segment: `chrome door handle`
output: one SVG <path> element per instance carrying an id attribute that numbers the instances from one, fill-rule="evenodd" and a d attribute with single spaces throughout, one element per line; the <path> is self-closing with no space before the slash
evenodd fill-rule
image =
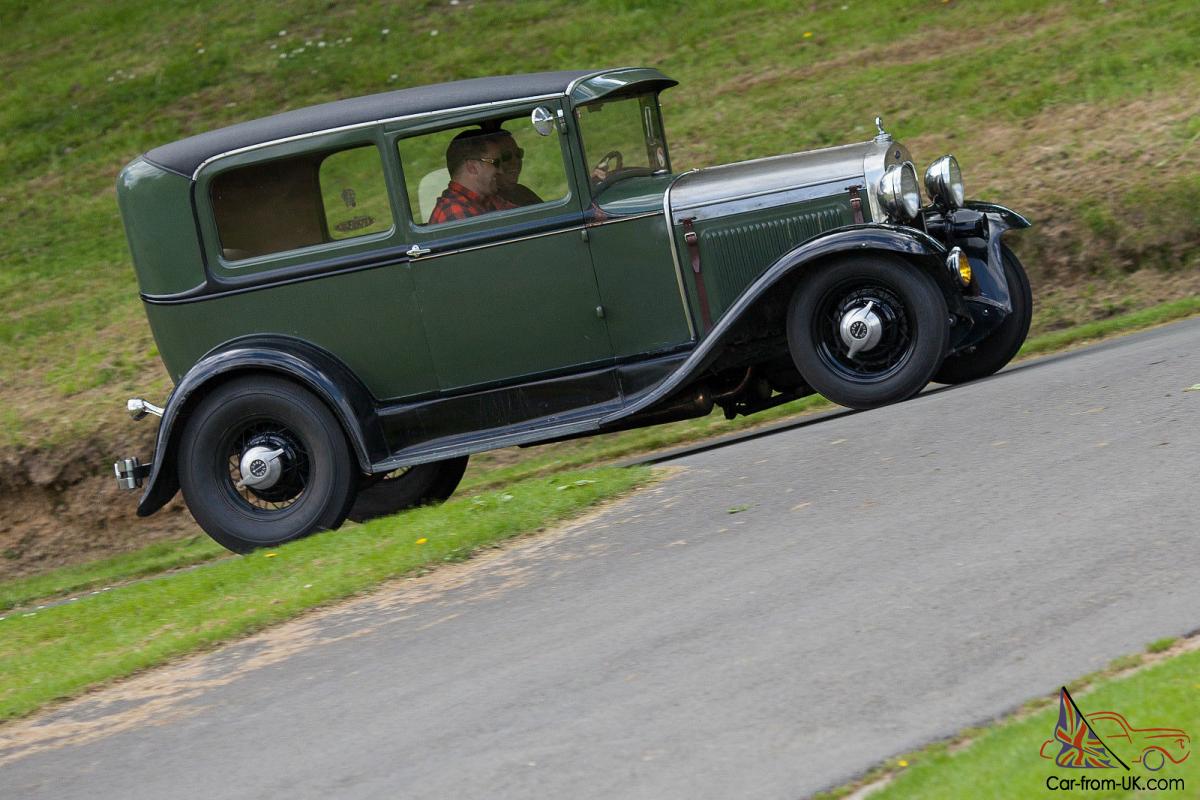
<path id="1" fill-rule="evenodd" d="M 427 248 L 423 248 L 415 244 L 407 251 L 407 256 L 414 258 L 430 253 L 432 251 Z"/>

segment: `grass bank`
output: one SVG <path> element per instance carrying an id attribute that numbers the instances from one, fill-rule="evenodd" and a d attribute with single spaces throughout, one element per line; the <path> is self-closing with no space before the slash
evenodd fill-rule
<path id="1" fill-rule="evenodd" d="M 998 725 L 967 732 L 951 742 L 942 742 L 890 760 L 861 783 L 827 795 L 842 798 L 866 784 L 887 781 L 879 790 L 868 794 L 874 800 L 909 799 L 944 800 L 1061 796 L 1111 799 L 1156 796 L 1193 798 L 1200 783 L 1200 761 L 1194 753 L 1179 764 L 1166 763 L 1159 771 L 1149 771 L 1137 762 L 1150 740 L 1123 739 L 1101 727 L 1096 731 L 1130 769 L 1064 769 L 1040 755 L 1041 744 L 1054 736 L 1059 710 L 1057 696 L 1041 699 L 1032 704 L 1041 710 L 1027 710 Z M 1166 642 L 1150 645 L 1150 654 L 1120 659 L 1107 675 L 1084 678 L 1068 688 L 1084 715 L 1100 711 L 1118 711 L 1134 728 L 1179 728 L 1191 735 L 1194 748 L 1200 727 L 1200 652 L 1195 649 L 1161 658 L 1154 655 Z M 1116 780 L 1117 788 L 1062 791 L 1059 787 L 1079 778 Z M 1181 784 L 1153 789 L 1146 787 L 1149 779 L 1183 780 Z M 1141 790 L 1121 787 L 1122 779 L 1140 778 Z M 1155 662 L 1130 674 L 1129 670 L 1145 661 Z M 1176 740 L 1170 739 L 1163 746 L 1171 748 Z"/>
<path id="2" fill-rule="evenodd" d="M 297 0 L 287 4 L 204 0 L 166 12 L 153 0 L 14 2 L 0 6 L 6 45 L 0 55 L 0 128 L 0 213 L 9 223 L 0 242 L 0 455 L 31 452 L 46 457 L 86 439 L 119 452 L 131 439 L 122 400 L 134 392 L 162 398 L 169 388 L 139 302 L 112 187 L 119 167 L 140 153 L 182 136 L 331 99 L 481 74 L 651 63 L 682 82 L 663 96 L 673 160 L 682 169 L 868 139 L 877 112 L 922 165 L 950 150 L 964 165 L 968 194 L 1011 205 L 1036 223 L 1015 245 L 1032 270 L 1035 291 L 1065 285 L 1081 296 L 1092 283 L 1109 284 L 1142 265 L 1180 272 L 1200 258 L 1200 58 L 1200 17 L 1189 0 L 1137 4 L 1000 0 L 988 3 L 869 0 L 798 5 L 784 0 L 716 2 L 602 0 L 582 7 L 562 0 L 427 2 Z M 1171 298 L 1150 294 L 1061 305 L 1051 322 L 1059 328 Z"/>
<path id="3" fill-rule="evenodd" d="M 607 468 L 526 481 L 498 491 L 415 510 L 337 532 L 314 536 L 272 550 L 220 561 L 201 569 L 173 573 L 46 608 L 0 618 L 0 720 L 24 715 L 53 700 L 72 696 L 88 688 L 162 663 L 171 658 L 226 641 L 298 615 L 307 610 L 377 587 L 380 583 L 443 562 L 463 560 L 480 548 L 564 520 L 601 501 L 619 494 L 652 477 L 648 468 Z"/>

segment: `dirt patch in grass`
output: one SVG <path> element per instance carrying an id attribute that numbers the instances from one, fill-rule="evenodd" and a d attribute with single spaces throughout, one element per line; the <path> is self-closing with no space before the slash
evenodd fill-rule
<path id="1" fill-rule="evenodd" d="M 1035 294 L 1054 286 L 1065 294 L 1088 279 L 1109 280 L 1119 292 L 1123 276 L 1150 268 L 1171 272 L 1194 262 L 1200 242 L 1200 217 L 1187 183 L 1200 174 L 1200 151 L 1194 135 L 1188 135 L 1200 114 L 1200 90 L 1194 87 L 1186 91 L 1141 98 L 1110 107 L 1093 104 L 1057 106 L 1017 123 L 997 122 L 980 131 L 972 131 L 967 145 L 954 133 L 918 136 L 904 142 L 914 154 L 955 153 L 963 165 L 968 196 L 1021 198 L 1008 203 L 1035 223 L 1033 228 L 1012 237 L 1033 279 Z M 1146 174 L 1162 175 L 1160 183 L 1147 189 Z M 1171 284 L 1186 292 L 1187 286 L 1175 281 Z M 1186 294 L 1163 296 L 1173 300 Z"/>
<path id="2" fill-rule="evenodd" d="M 1057 284 L 1052 280 L 1042 279 L 1035 289 L 1035 316 L 1030 335 L 1034 336 L 1105 319 L 1171 301 L 1200 295 L 1200 263 L 1191 268 L 1177 272 L 1166 272 L 1155 269 L 1145 269 L 1108 279 L 1094 279 L 1078 278 L 1071 283 Z"/>
<path id="3" fill-rule="evenodd" d="M 156 515 L 144 519 L 136 517 L 136 505 L 141 493 L 119 490 L 110 470 L 114 458 L 107 444 L 93 441 L 55 452 L 51 458 L 23 458 L 11 452 L 1 460 L 6 476 L 0 487 L 0 580 L 44 572 L 50 569 L 136 550 L 158 540 L 183 538 L 200 532 L 179 497 Z M 150 446 L 136 450 L 149 455 Z"/>

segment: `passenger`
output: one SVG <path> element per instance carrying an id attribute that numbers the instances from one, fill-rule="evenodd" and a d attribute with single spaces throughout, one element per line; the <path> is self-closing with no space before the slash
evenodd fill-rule
<path id="1" fill-rule="evenodd" d="M 512 133 L 500 128 L 495 135 L 501 147 L 500 156 L 501 161 L 498 179 L 498 195 L 517 206 L 535 205 L 545 201 L 532 190 L 518 182 L 523 165 L 524 150 L 517 145 Z"/>
<path id="2" fill-rule="evenodd" d="M 498 195 L 501 145 L 496 136 L 479 129 L 471 129 L 457 134 L 447 148 L 446 164 L 452 180 L 438 199 L 429 220 L 430 225 L 513 208 L 517 205 Z"/>

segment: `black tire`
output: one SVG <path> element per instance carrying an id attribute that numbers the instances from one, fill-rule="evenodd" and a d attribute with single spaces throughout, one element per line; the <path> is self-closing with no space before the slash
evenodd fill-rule
<path id="1" fill-rule="evenodd" d="M 1002 245 L 1002 256 L 1006 279 L 1013 309 L 996 330 L 981 342 L 962 353 L 957 353 L 946 358 L 942 366 L 935 374 L 933 380 L 945 384 L 959 384 L 992 375 L 1007 365 L 1019 351 L 1028 334 L 1032 316 L 1032 292 L 1026 271 L 1016 255 L 1006 246 Z"/>
<path id="2" fill-rule="evenodd" d="M 405 509 L 444 501 L 449 498 L 460 482 L 466 468 L 468 456 L 410 467 L 391 473 L 367 487 L 360 490 L 348 517 L 355 522 L 362 522 L 396 513 Z"/>
<path id="3" fill-rule="evenodd" d="M 184 429 L 178 459 L 180 484 L 189 509 L 205 532 L 224 547 L 240 553 L 277 545 L 320 531 L 340 527 L 352 503 L 357 472 L 343 430 L 325 404 L 308 391 L 284 379 L 272 376 L 238 378 L 212 391 L 192 413 Z M 285 450 L 279 460 L 281 474 L 270 488 L 257 490 L 238 484 L 245 479 L 240 470 L 241 453 L 256 445 Z"/>
<path id="4" fill-rule="evenodd" d="M 854 409 L 868 409 L 907 399 L 922 390 L 942 362 L 948 343 L 948 313 L 944 296 L 930 276 L 897 257 L 881 254 L 846 256 L 825 264 L 806 276 L 795 290 L 789 307 L 787 331 L 791 357 L 805 381 L 829 400 Z M 858 309 L 865 309 L 869 301 L 880 323 L 881 337 L 876 344 L 852 357 L 840 331 L 841 318 Z"/>
<path id="5" fill-rule="evenodd" d="M 462 457 L 439 462 L 442 466 L 438 477 L 433 484 L 425 498 L 424 503 L 439 503 L 448 500 L 457 488 L 463 477 L 468 464 L 468 455 Z"/>

